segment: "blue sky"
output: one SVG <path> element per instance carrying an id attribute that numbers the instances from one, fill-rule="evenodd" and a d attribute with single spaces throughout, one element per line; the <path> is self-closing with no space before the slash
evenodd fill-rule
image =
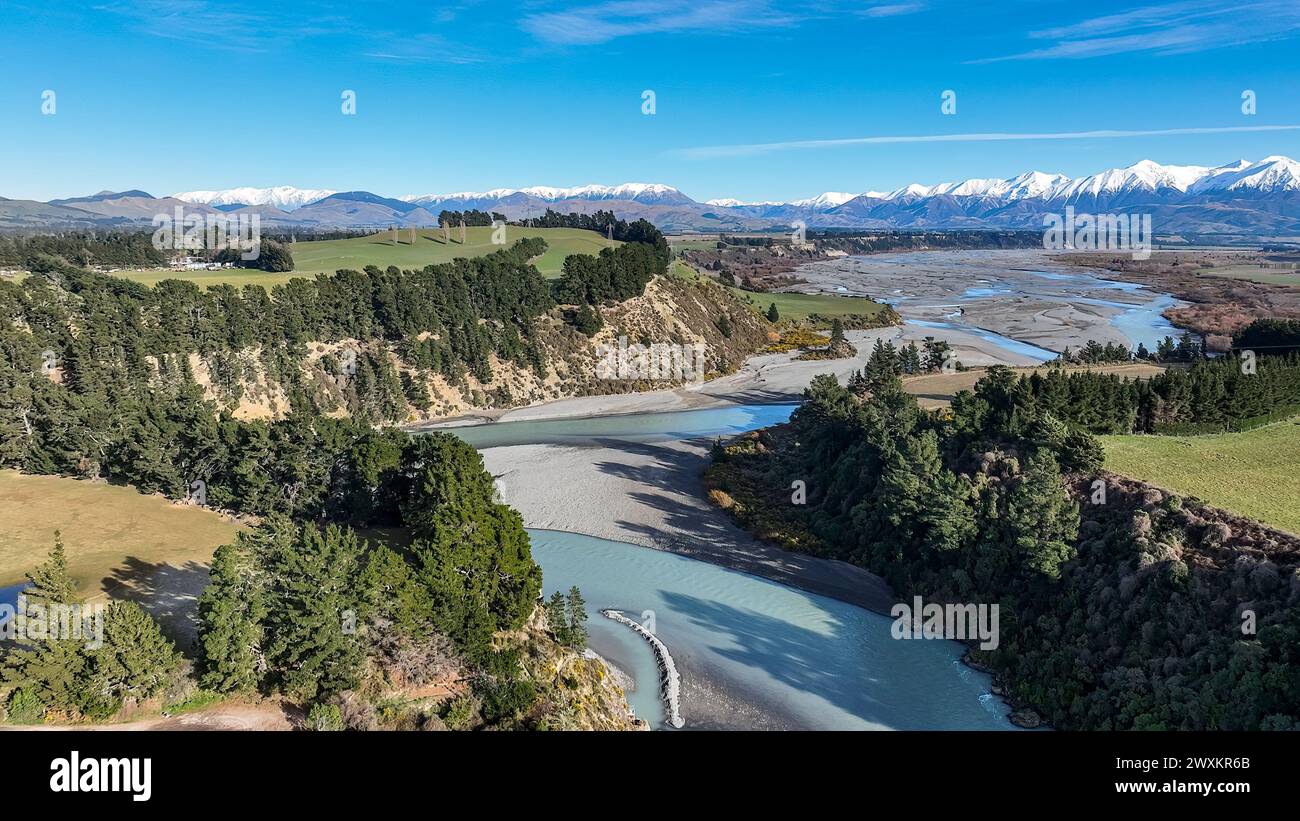
<path id="1" fill-rule="evenodd" d="M 833 190 L 856 192 L 973 177 L 1004 177 L 1030 169 L 1078 175 L 1147 158 L 1166 163 L 1214 164 L 1281 153 L 1300 158 L 1300 130 L 991 141 L 860 143 L 814 147 L 773 147 L 789 143 L 896 136 L 1254 128 L 1300 124 L 1300 1 L 1182 0 L 1145 4 L 1054 2 L 973 3 L 924 0 L 773 2 L 766 0 L 613 0 L 609 2 L 298 2 L 294 0 L 100 0 L 88 3 L 6 0 L 0 11 L 0 196 L 43 199 L 138 187 L 159 195 L 190 189 L 287 184 L 396 195 L 538 185 L 664 181 L 696 198 L 787 199 Z M 344 89 L 357 92 L 356 116 L 340 113 Z M 956 115 L 940 112 L 944 90 L 956 91 Z M 1257 114 L 1241 113 L 1244 89 L 1256 92 Z M 656 114 L 642 115 L 642 91 L 656 92 Z M 45 89 L 56 93 L 56 114 L 40 113 Z"/>

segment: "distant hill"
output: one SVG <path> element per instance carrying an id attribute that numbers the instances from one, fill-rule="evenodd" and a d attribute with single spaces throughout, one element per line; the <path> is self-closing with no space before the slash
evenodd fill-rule
<path id="1" fill-rule="evenodd" d="M 285 186 L 185 192 L 158 199 L 138 189 L 43 202 L 0 199 L 0 229 L 144 222 L 181 204 L 202 213 L 259 214 L 264 224 L 280 227 L 344 228 L 435 225 L 442 210 L 499 212 L 512 219 L 539 215 L 548 210 L 582 213 L 607 210 L 626 220 L 647 219 L 665 231 L 723 231 L 784 230 L 799 220 L 814 229 L 921 230 L 990 229 L 1042 229 L 1044 217 L 1073 208 L 1079 213 L 1151 214 L 1155 234 L 1224 234 L 1263 237 L 1300 237 L 1300 163 L 1280 155 L 1254 161 L 1240 160 L 1220 166 L 1175 166 L 1146 161 L 1077 178 L 1031 170 L 1011 178 L 980 178 L 934 185 L 912 184 L 891 191 L 829 192 L 799 200 L 748 202 L 727 198 L 698 202 L 675 187 L 652 182 L 558 188 L 545 186 L 389 197 L 366 191 L 341 192 Z"/>
<path id="2" fill-rule="evenodd" d="M 51 205 L 74 205 L 78 203 L 84 203 L 101 202 L 126 198 L 153 198 L 149 193 L 136 189 L 128 191 L 116 192 L 105 190 L 89 196 L 48 201 Z"/>

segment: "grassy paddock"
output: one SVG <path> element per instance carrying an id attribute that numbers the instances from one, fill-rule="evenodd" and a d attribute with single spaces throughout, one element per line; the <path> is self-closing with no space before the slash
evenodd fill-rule
<path id="1" fill-rule="evenodd" d="M 1292 419 L 1246 432 L 1192 436 L 1100 436 L 1105 448 L 1107 469 L 1181 494 L 1195 496 L 1210 504 L 1300 535 L 1300 473 L 1295 466 L 1300 463 L 1300 419 Z"/>
<path id="2" fill-rule="evenodd" d="M 216 547 L 232 540 L 238 528 L 211 511 L 173 504 L 160 497 L 143 495 L 131 488 L 50 476 L 32 476 L 0 470 L 0 586 L 22 582 L 24 575 L 45 560 L 54 543 L 54 531 L 61 531 L 71 572 L 82 595 L 93 596 L 125 585 L 143 593 L 167 587 L 190 587 L 206 583 L 206 567 Z"/>
<path id="3" fill-rule="evenodd" d="M 1263 284 L 1282 285 L 1300 285 L 1300 271 L 1290 268 L 1245 265 L 1243 266 L 1230 266 L 1219 268 L 1210 268 L 1199 270 L 1197 275 L 1250 281 Z"/>
<path id="4" fill-rule="evenodd" d="M 987 368 L 977 367 L 949 374 L 940 372 L 903 377 L 904 389 L 916 396 L 923 408 L 930 409 L 949 407 L 956 393 L 965 390 L 973 390 L 976 383 L 986 375 Z M 1146 363 L 1069 366 L 1066 371 L 1087 371 L 1118 375 L 1125 379 L 1148 379 L 1165 371 L 1163 366 Z M 1026 376 L 1035 372 L 1046 373 L 1051 369 L 1046 366 L 1031 366 L 1011 368 L 1017 375 Z"/>
<path id="5" fill-rule="evenodd" d="M 370 264 L 383 268 L 393 265 L 405 269 L 416 269 L 461 258 L 482 256 L 503 249 L 501 245 L 492 244 L 492 227 L 468 227 L 465 245 L 459 242 L 460 229 L 451 229 L 452 241 L 444 244 L 441 231 L 436 229 L 417 229 L 415 243 L 410 242 L 410 229 L 399 229 L 397 245 L 393 243 L 389 232 L 348 239 L 302 241 L 291 245 L 296 270 L 285 274 L 242 269 L 179 271 L 161 269 L 116 272 L 115 276 L 153 286 L 166 278 L 196 282 L 201 287 L 227 283 L 235 285 L 256 284 L 269 289 L 297 277 L 312 278 L 319 273 L 332 273 L 341 269 L 361 269 Z M 526 237 L 542 237 L 548 244 L 548 250 L 533 263 L 547 279 L 560 276 L 564 259 L 571 254 L 598 254 L 602 248 L 619 245 L 592 231 L 563 228 L 521 228 L 506 226 L 507 245 Z"/>
<path id="6" fill-rule="evenodd" d="M 275 273 L 245 269 L 236 269 L 181 271 L 166 269 L 152 269 L 133 271 L 117 271 L 110 275 L 152 287 L 164 280 L 179 280 L 193 282 L 203 289 L 216 285 L 229 284 L 241 288 L 245 285 L 257 285 L 269 290 L 278 285 L 286 284 L 291 278 L 314 277 L 314 273 L 306 273 L 299 271 L 284 273 Z"/>
<path id="7" fill-rule="evenodd" d="M 761 313 L 766 313 L 770 304 L 775 303 L 781 319 L 803 320 L 814 314 L 826 317 L 861 315 L 873 316 L 885 309 L 885 305 L 866 298 L 823 294 L 779 293 L 758 293 L 730 287 L 733 294 L 743 301 L 749 302 L 753 308 Z"/>
<path id="8" fill-rule="evenodd" d="M 482 256 L 500 250 L 504 246 L 492 244 L 492 227 L 471 227 L 466 229 L 467 239 L 463 246 L 459 241 L 459 228 L 451 229 L 452 242 L 444 244 L 441 231 L 434 229 L 416 229 L 416 243 L 410 244 L 410 229 L 398 231 L 399 244 L 392 245 L 387 232 L 362 238 L 301 242 L 292 245 L 296 272 L 331 272 L 343 268 L 359 268 L 372 264 L 380 267 L 421 268 L 427 265 L 448 262 L 455 258 Z M 548 244 L 548 251 L 534 262 L 542 274 L 550 278 L 558 277 L 565 257 L 575 254 L 597 255 L 602 248 L 618 245 L 595 232 L 577 229 L 561 228 L 525 229 L 507 225 L 505 237 L 508 245 L 527 237 L 542 237 Z"/>

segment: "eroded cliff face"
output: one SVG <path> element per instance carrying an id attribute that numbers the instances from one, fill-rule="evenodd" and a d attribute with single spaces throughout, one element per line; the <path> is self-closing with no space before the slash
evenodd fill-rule
<path id="1" fill-rule="evenodd" d="M 538 354 L 536 358 L 503 359 L 494 353 L 489 355 L 490 379 L 467 371 L 452 377 L 417 363 L 409 353 L 411 341 L 346 340 L 307 343 L 305 355 L 285 363 L 254 349 L 203 356 L 190 354 L 186 365 L 206 396 L 241 419 L 279 419 L 289 413 L 291 392 L 297 390 L 314 399 L 328 414 L 355 415 L 364 407 L 375 422 L 412 423 L 436 420 L 486 409 L 505 409 L 576 396 L 616 394 L 673 387 L 695 378 L 639 378 L 635 371 L 627 378 L 602 378 L 598 365 L 610 350 L 637 345 L 703 346 L 702 362 L 706 378 L 731 372 L 773 339 L 769 323 L 725 289 L 709 281 L 655 277 L 641 296 L 598 309 L 604 326 L 590 339 L 565 321 L 563 305 L 536 319 L 531 340 Z M 358 358 L 365 358 L 369 373 L 357 374 Z M 417 343 L 438 337 L 425 334 Z M 422 394 L 428 401 L 412 399 Z"/>

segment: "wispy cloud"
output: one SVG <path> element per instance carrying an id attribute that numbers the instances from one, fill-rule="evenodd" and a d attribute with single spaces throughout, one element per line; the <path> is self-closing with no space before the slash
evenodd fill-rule
<path id="1" fill-rule="evenodd" d="M 317 8 L 314 14 L 304 18 L 297 10 L 264 3 L 254 5 L 210 0 L 116 0 L 93 7 L 95 11 L 119 16 L 143 34 L 232 51 L 265 52 L 284 50 L 298 43 L 328 39 L 363 57 L 394 62 L 476 63 L 485 59 L 481 52 L 450 40 L 433 29 L 450 26 L 462 10 L 461 5 L 475 5 L 474 0 L 458 5 L 448 5 L 404 21 L 405 28 L 394 31 L 387 26 L 387 18 L 379 16 L 377 22 L 352 14 L 346 4 L 327 3 Z"/>
<path id="2" fill-rule="evenodd" d="M 112 2 L 96 6 L 93 10 L 114 14 L 128 19 L 137 30 L 150 35 L 174 40 L 204 43 L 241 51 L 266 51 L 275 39 L 283 37 L 282 31 L 263 13 L 240 9 L 231 4 L 216 3 L 205 0 L 132 0 L 132 2 Z"/>
<path id="3" fill-rule="evenodd" d="M 1180 2 L 1143 6 L 1120 13 L 1085 19 L 1072 24 L 1029 32 L 1032 40 L 1055 41 L 1050 44 L 1009 55 L 973 60 L 972 63 L 1061 58 L 1088 58 L 1135 52 L 1149 52 L 1163 55 L 1197 52 L 1211 49 L 1290 38 L 1300 31 L 1300 4 L 1294 0 L 1258 0 L 1254 2 L 1231 2 L 1227 0 L 1185 0 Z"/>
<path id="4" fill-rule="evenodd" d="M 1300 130 L 1300 124 L 1221 127 L 1198 127 L 1146 130 L 1095 130 L 1091 131 L 1019 133 L 998 132 L 930 135 L 873 136 L 834 139 L 789 141 L 766 143 L 709 146 L 679 149 L 669 153 L 687 159 L 710 159 L 760 155 L 789 150 L 803 150 L 868 145 L 920 143 L 937 143 L 1103 139 L 1259 132 L 1292 131 Z"/>
<path id="5" fill-rule="evenodd" d="M 920 2 L 874 2 L 866 8 L 859 11 L 860 15 L 868 17 L 890 17 L 911 14 L 925 10 L 927 4 Z"/>
<path id="6" fill-rule="evenodd" d="M 484 62 L 486 58 L 480 53 L 435 34 L 401 35 L 394 34 L 393 36 L 368 38 L 383 43 L 376 50 L 364 52 L 362 56 L 397 63 L 432 63 L 471 64 Z"/>
<path id="7" fill-rule="evenodd" d="M 566 10 L 542 12 L 525 16 L 521 24 L 525 31 L 547 43 L 563 45 L 588 45 L 601 43 L 625 36 L 669 32 L 703 31 L 722 34 L 737 28 L 776 27 L 790 26 L 802 19 L 802 15 L 779 7 L 768 0 L 614 0 Z"/>

